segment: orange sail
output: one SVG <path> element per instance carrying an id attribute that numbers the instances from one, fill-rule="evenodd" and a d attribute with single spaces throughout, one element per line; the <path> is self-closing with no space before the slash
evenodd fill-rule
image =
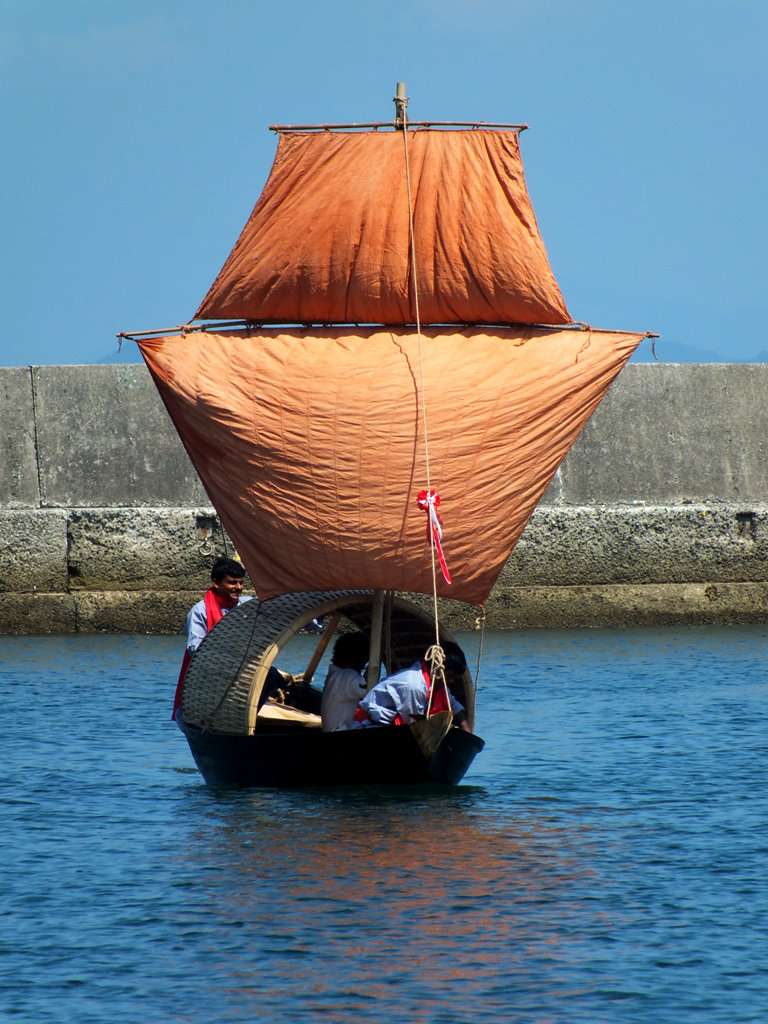
<path id="1" fill-rule="evenodd" d="M 424 396 L 432 484 L 440 492 L 444 547 L 453 582 L 450 587 L 438 577 L 438 593 L 482 604 L 562 459 L 643 335 L 539 328 L 427 328 L 420 339 L 412 328 L 199 331 L 140 341 L 141 351 L 181 438 L 262 599 L 289 592 L 357 587 L 432 593 L 432 573 L 426 514 L 418 508 L 417 495 L 426 485 L 422 400 Z"/>
<path id="2" fill-rule="evenodd" d="M 416 323 L 410 238 L 408 180 L 410 184 L 420 323 L 425 324 L 565 324 L 571 321 L 547 259 L 525 183 L 516 130 L 418 130 L 403 132 L 293 132 L 281 135 L 274 165 L 263 192 L 229 258 L 196 313 L 196 318 L 245 320 L 260 323 L 346 323 L 403 325 Z"/>
<path id="3" fill-rule="evenodd" d="M 391 131 L 291 131 L 281 134 L 274 167 L 250 219 L 195 317 L 246 321 L 246 329 L 214 327 L 139 341 L 141 351 L 184 444 L 263 601 L 290 592 L 358 588 L 433 593 L 433 554 L 428 512 L 419 507 L 418 495 L 430 486 L 440 494 L 441 542 L 452 584 L 437 573 L 437 593 L 482 604 L 558 466 L 643 335 L 567 328 L 570 318 L 548 262 L 526 189 L 515 128 L 422 129 Z"/>

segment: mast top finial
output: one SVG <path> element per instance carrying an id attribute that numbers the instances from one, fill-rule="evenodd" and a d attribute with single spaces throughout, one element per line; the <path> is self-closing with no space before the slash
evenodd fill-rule
<path id="1" fill-rule="evenodd" d="M 406 122 L 406 111 L 408 100 L 406 94 L 406 88 L 403 82 L 396 83 L 396 94 L 394 98 L 396 109 L 395 124 L 395 128 L 404 130 Z"/>

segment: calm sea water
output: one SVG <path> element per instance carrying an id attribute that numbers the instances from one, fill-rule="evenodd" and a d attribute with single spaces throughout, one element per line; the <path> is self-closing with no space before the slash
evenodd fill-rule
<path id="1" fill-rule="evenodd" d="M 35 1024 L 153 1024 L 157 1022 L 480 1022 L 705 1024 L 768 1021 L 768 674 L 768 629 L 731 629 L 494 633 L 486 637 L 476 729 L 488 742 L 461 786 L 446 792 L 419 790 L 214 792 L 205 787 L 169 714 L 181 647 L 180 638 L 131 637 L 0 638 L 0 689 L 2 700 L 0 1019 Z M 477 635 L 460 638 L 471 657 Z"/>

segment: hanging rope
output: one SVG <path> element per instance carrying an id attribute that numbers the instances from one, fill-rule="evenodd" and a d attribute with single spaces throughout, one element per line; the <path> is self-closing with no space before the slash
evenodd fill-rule
<path id="1" fill-rule="evenodd" d="M 428 649 L 425 660 L 430 664 L 431 684 L 426 712 L 429 718 L 436 688 L 441 687 L 445 694 L 446 703 L 450 708 L 450 699 L 445 671 L 445 653 L 440 642 L 440 633 L 437 586 L 437 561 L 447 583 L 452 583 L 442 548 L 442 525 L 437 509 L 440 502 L 439 494 L 431 488 L 431 477 L 427 415 L 425 395 L 420 312 L 412 197 L 408 143 L 407 99 L 403 97 L 398 112 L 399 121 L 397 127 L 402 128 L 409 222 L 411 272 L 418 355 L 418 372 L 426 477 L 426 489 L 418 495 L 419 506 L 428 514 L 428 534 L 430 541 L 433 611 L 435 626 L 435 644 Z M 478 676 L 482 652 L 482 633 L 477 670 Z M 485 614 L 483 609 L 482 619 L 484 624 Z"/>
<path id="2" fill-rule="evenodd" d="M 475 621 L 475 628 L 480 631 L 480 639 L 478 647 L 477 663 L 474 680 L 474 689 L 476 696 L 479 685 L 479 681 L 480 671 L 483 653 L 484 636 L 486 620 L 486 614 L 485 605 L 480 605 L 481 613 Z"/>
<path id="3" fill-rule="evenodd" d="M 420 315 L 412 197 L 408 145 L 408 120 L 404 102 L 402 110 L 402 128 L 409 222 L 411 272 L 417 340 L 421 413 L 424 445 L 426 480 L 426 496 L 433 494 L 431 487 L 428 428 L 425 396 Z M 432 509 L 428 509 L 429 526 L 432 579 L 432 590 L 436 637 L 436 646 L 440 648 L 439 619 L 437 593 L 437 572 L 434 537 L 435 533 L 432 518 Z"/>

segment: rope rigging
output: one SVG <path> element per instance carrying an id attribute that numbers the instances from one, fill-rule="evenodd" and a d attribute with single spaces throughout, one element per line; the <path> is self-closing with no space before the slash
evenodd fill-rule
<path id="1" fill-rule="evenodd" d="M 435 509 L 440 499 L 432 489 L 429 450 L 429 438 L 425 395 L 420 312 L 413 210 L 408 144 L 407 101 L 398 84 L 398 94 L 395 99 L 397 112 L 397 126 L 402 129 L 409 223 L 411 275 L 416 327 L 419 373 L 419 391 L 424 447 L 426 490 L 421 492 L 418 499 L 420 507 L 426 511 L 429 517 L 428 530 L 430 541 L 433 610 L 435 626 L 435 644 L 429 648 L 426 657 L 430 664 L 430 676 L 432 680 L 426 713 L 429 717 L 436 685 L 441 684 L 448 698 L 448 691 L 444 665 L 444 651 L 440 642 L 439 610 L 438 605 L 436 548 L 446 577 L 450 581 L 439 544 L 441 535 L 439 518 Z"/>
<path id="2" fill-rule="evenodd" d="M 445 653 L 441 645 L 437 585 L 437 566 L 438 560 L 444 577 L 450 585 L 451 579 L 443 552 L 441 541 L 442 535 L 441 522 L 437 509 L 440 502 L 439 494 L 432 489 L 427 414 L 425 394 L 419 294 L 408 140 L 407 100 L 403 83 L 398 83 L 395 99 L 396 109 L 395 127 L 403 132 L 404 161 L 408 207 L 411 273 L 418 356 L 418 372 L 420 407 L 424 446 L 426 489 L 418 495 L 419 508 L 427 512 L 431 559 L 433 612 L 435 625 L 435 644 L 429 648 L 426 658 L 430 665 L 431 686 L 428 699 L 427 716 L 430 712 L 436 686 L 441 684 L 448 700 L 448 689 L 445 672 Z M 478 623 L 481 633 L 481 639 L 475 678 L 475 691 L 479 674 L 485 618 L 484 608 Z"/>

